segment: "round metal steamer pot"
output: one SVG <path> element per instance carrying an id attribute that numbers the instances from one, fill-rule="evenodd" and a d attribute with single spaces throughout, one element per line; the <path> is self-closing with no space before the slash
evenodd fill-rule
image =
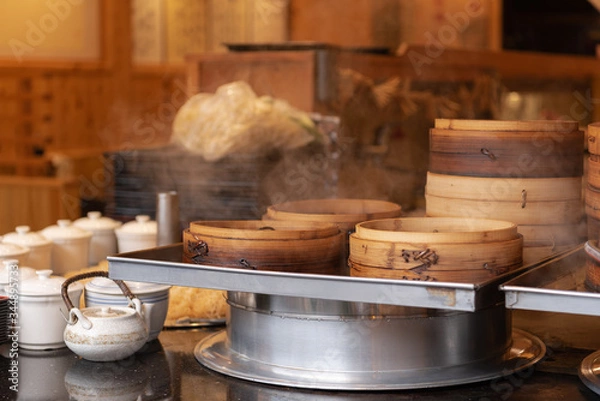
<path id="1" fill-rule="evenodd" d="M 361 223 L 356 226 L 356 232 L 350 236 L 350 253 L 349 262 L 352 276 L 408 279 L 426 281 L 452 281 L 472 283 L 482 282 L 521 266 L 523 242 L 515 224 L 507 221 L 457 218 L 413 217 L 405 218 L 377 220 Z"/>
<path id="2" fill-rule="evenodd" d="M 500 304 L 472 312 L 458 312 L 338 301 L 334 301 L 230 292 L 227 297 L 231 308 L 227 329 L 205 339 L 196 346 L 195 355 L 198 361 L 209 368 L 228 375 L 252 381 L 304 388 L 352 390 L 382 390 L 436 387 L 468 383 L 491 379 L 530 367 L 544 355 L 545 347 L 537 338 L 517 330 L 511 332 L 511 313 Z"/>

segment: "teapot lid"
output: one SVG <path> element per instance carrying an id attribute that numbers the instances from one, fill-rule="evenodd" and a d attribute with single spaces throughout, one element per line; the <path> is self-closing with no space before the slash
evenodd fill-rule
<path id="1" fill-rule="evenodd" d="M 26 246 L 40 246 L 47 245 L 51 244 L 51 241 L 42 235 L 38 233 L 31 231 L 29 226 L 25 225 L 21 225 L 16 227 L 14 232 L 8 233 L 3 236 L 2 242 Z"/>
<path id="2" fill-rule="evenodd" d="M 117 229 L 118 233 L 139 234 L 157 234 L 157 225 L 156 221 L 151 220 L 149 215 L 137 215 L 134 221 L 127 222 Z"/>
<path id="3" fill-rule="evenodd" d="M 103 277 L 96 277 L 85 285 L 86 291 L 103 294 L 116 295 L 123 295 L 121 290 L 113 280 Z M 171 286 L 145 282 L 125 281 L 125 283 L 129 288 L 133 294 L 137 296 L 169 290 Z"/>
<path id="4" fill-rule="evenodd" d="M 64 239 L 71 238 L 69 239 L 80 238 L 88 238 L 92 236 L 91 232 L 83 229 L 72 224 L 71 220 L 66 219 L 58 220 L 56 225 L 52 225 L 45 228 L 40 233 L 45 237 L 52 240 L 57 239 Z"/>
<path id="5" fill-rule="evenodd" d="M 101 212 L 97 211 L 91 211 L 87 213 L 87 217 L 83 217 L 75 220 L 73 224 L 78 227 L 94 232 L 95 231 L 109 231 L 121 226 L 121 222 L 112 219 L 108 217 L 102 216 Z"/>
<path id="6" fill-rule="evenodd" d="M 11 271 L 12 270 L 11 266 L 16 266 L 18 270 L 18 276 L 19 282 L 32 278 L 36 276 L 36 270 L 30 267 L 18 267 L 18 260 L 14 259 L 6 259 L 2 261 L 3 266 L 0 267 L 0 285 L 4 286 L 10 283 L 10 279 Z"/>
<path id="7" fill-rule="evenodd" d="M 19 295 L 40 296 L 60 296 L 62 283 L 66 280 L 64 277 L 52 275 L 53 271 L 48 269 L 36 270 L 36 277 L 20 282 Z M 71 293 L 82 289 L 82 285 L 79 283 L 75 283 L 69 286 L 69 293 Z"/>
<path id="8" fill-rule="evenodd" d="M 10 258 L 12 259 L 16 257 L 24 255 L 30 252 L 30 250 L 28 247 L 16 244 L 2 242 L 0 245 L 0 259 L 5 259 Z"/>

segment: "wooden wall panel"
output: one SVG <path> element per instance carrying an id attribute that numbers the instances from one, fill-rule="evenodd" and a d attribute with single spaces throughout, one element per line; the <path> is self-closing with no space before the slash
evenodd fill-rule
<path id="1" fill-rule="evenodd" d="M 373 45 L 372 34 L 373 20 L 372 16 L 373 4 L 388 0 L 352 0 L 352 7 L 347 0 L 291 0 L 290 9 L 290 39 L 302 41 L 317 41 L 347 46 L 368 46 Z"/>
<path id="2" fill-rule="evenodd" d="M 298 41 L 316 41 L 351 47 L 385 47 L 395 50 L 401 43 L 416 44 L 430 44 L 434 40 L 441 41 L 444 47 L 500 50 L 501 43 L 502 0 L 351 0 L 290 0 L 290 39 Z"/>
<path id="3" fill-rule="evenodd" d="M 28 225 L 34 230 L 40 230 L 56 222 L 58 218 L 73 219 L 80 215 L 79 192 L 79 183 L 71 178 L 67 180 L 54 178 L 31 178 L 24 180 L 19 177 L 12 177 L 0 176 L 0 208 L 2 215 L 0 222 L 0 233 L 12 232 L 17 225 Z"/>

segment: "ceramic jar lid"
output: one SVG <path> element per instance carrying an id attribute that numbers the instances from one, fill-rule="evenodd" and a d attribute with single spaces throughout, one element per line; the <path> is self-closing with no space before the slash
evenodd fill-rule
<path id="1" fill-rule="evenodd" d="M 146 215 L 136 215 L 135 221 L 131 221 L 124 224 L 116 230 L 119 234 L 134 235 L 156 235 L 157 231 L 157 225 L 156 221 L 150 220 L 150 216 Z"/>
<path id="2" fill-rule="evenodd" d="M 8 243 L 0 243 L 0 259 L 11 259 L 20 257 L 26 255 L 31 251 L 28 247 L 16 244 Z"/>
<path id="3" fill-rule="evenodd" d="M 52 225 L 43 229 L 41 233 L 43 236 L 51 240 L 72 239 L 77 239 L 90 238 L 93 234 L 91 232 L 83 229 L 72 224 L 71 220 L 62 219 L 58 220 L 56 225 Z"/>
<path id="4" fill-rule="evenodd" d="M 73 224 L 78 227 L 95 233 L 96 232 L 112 231 L 117 228 L 121 226 L 121 222 L 112 219 L 108 217 L 102 216 L 101 212 L 97 211 L 88 212 L 87 217 L 83 217 L 75 220 Z"/>
<path id="5" fill-rule="evenodd" d="M 113 295 L 121 295 L 123 294 L 121 290 L 113 280 L 102 277 L 96 277 L 85 285 L 86 291 L 102 294 Z M 144 282 L 124 281 L 134 295 L 138 296 L 143 295 L 166 291 L 170 289 L 170 285 L 164 285 Z"/>
<path id="6" fill-rule="evenodd" d="M 18 260 L 14 259 L 7 259 L 2 261 L 2 265 L 0 267 L 0 286 L 5 286 L 11 282 L 11 277 L 12 272 L 11 266 L 18 264 Z M 30 279 L 36 277 L 36 270 L 32 268 L 28 267 L 18 267 L 18 278 L 19 282 Z"/>
<path id="7" fill-rule="evenodd" d="M 29 226 L 25 225 L 15 227 L 15 232 L 8 233 L 3 236 L 2 242 L 6 243 L 15 244 L 28 247 L 46 246 L 51 244 L 51 241 L 42 235 L 36 232 L 32 232 Z"/>
<path id="8" fill-rule="evenodd" d="M 19 294 L 29 296 L 60 296 L 62 283 L 65 281 L 65 277 L 55 276 L 52 275 L 53 271 L 48 269 L 46 270 L 36 270 L 36 277 L 24 281 L 20 283 Z M 82 289 L 82 285 L 79 283 L 75 283 L 69 286 L 69 294 Z"/>

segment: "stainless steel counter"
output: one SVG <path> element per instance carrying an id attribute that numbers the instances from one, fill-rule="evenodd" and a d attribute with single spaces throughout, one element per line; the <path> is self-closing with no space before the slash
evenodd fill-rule
<path id="1" fill-rule="evenodd" d="M 600 328 L 599 319 L 591 317 L 540 312 L 514 311 L 515 325 L 536 334 L 548 343 L 548 356 L 533 368 L 491 381 L 453 387 L 430 389 L 376 392 L 326 391 L 303 390 L 254 383 L 228 377 L 208 370 L 197 362 L 192 351 L 200 340 L 222 328 L 166 330 L 142 352 L 127 360 L 111 363 L 93 363 L 81 360 L 68 350 L 32 353 L 22 350 L 19 356 L 19 397 L 8 388 L 6 376 L 9 360 L 0 356 L 2 383 L 0 387 L 0 400 L 42 400 L 46 401 L 90 399 L 99 400 L 192 400 L 215 401 L 368 401 L 409 400 L 479 401 L 502 400 L 528 401 L 543 400 L 597 400 L 598 396 L 586 387 L 577 376 L 579 366 L 584 358 L 600 347 L 599 340 L 593 338 Z"/>

